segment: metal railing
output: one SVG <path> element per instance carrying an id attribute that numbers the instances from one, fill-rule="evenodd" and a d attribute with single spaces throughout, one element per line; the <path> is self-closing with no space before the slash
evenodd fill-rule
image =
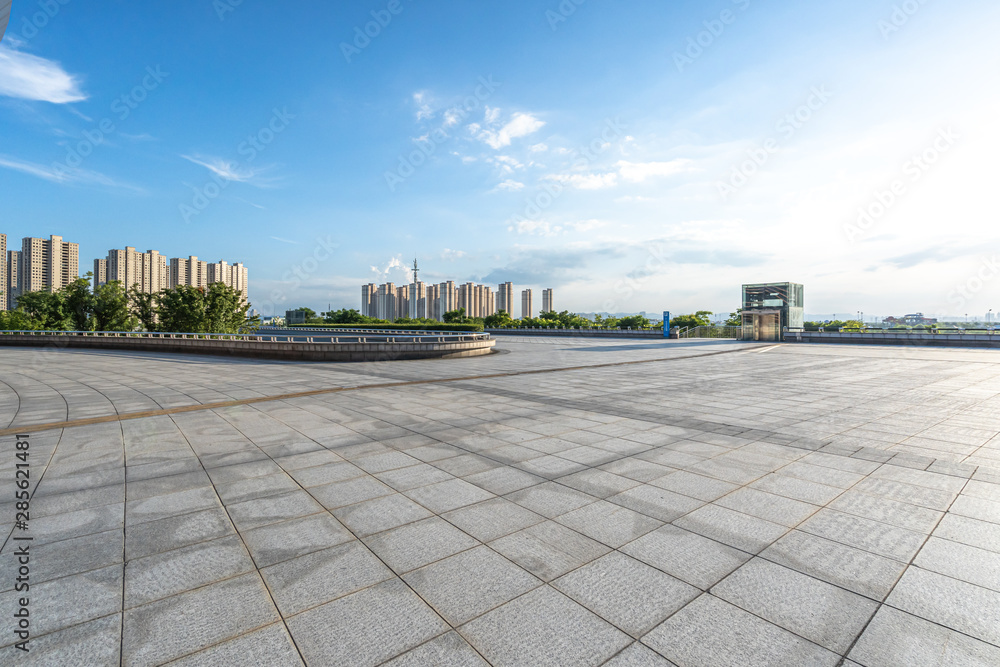
<path id="1" fill-rule="evenodd" d="M 417 335 L 395 334 L 389 335 L 382 331 L 356 331 L 346 335 L 329 335 L 325 336 L 294 334 L 232 334 L 165 332 L 137 332 L 73 331 L 37 330 L 9 330 L 0 332 L 0 336 L 8 335 L 49 336 L 102 338 L 123 338 L 255 342 L 286 343 L 290 344 L 313 343 L 347 344 L 384 343 L 445 343 L 472 342 L 491 339 L 489 333 L 475 332 L 446 333 L 442 332 L 413 332 Z"/>
<path id="2" fill-rule="evenodd" d="M 697 326 L 695 327 L 687 327 L 680 329 L 678 337 L 682 339 L 691 338 L 732 339 L 738 339 L 742 338 L 742 327 L 738 326 Z"/>

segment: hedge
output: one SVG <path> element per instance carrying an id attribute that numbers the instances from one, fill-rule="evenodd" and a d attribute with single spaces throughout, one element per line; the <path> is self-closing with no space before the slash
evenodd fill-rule
<path id="1" fill-rule="evenodd" d="M 483 331 L 483 324 L 475 324 L 439 323 L 434 325 L 428 324 L 340 324 L 290 325 L 285 328 L 294 329 L 298 328 L 313 329 L 333 329 L 388 330 L 424 331 L 441 331 L 445 332 L 462 331 L 472 332 L 477 331 Z"/>

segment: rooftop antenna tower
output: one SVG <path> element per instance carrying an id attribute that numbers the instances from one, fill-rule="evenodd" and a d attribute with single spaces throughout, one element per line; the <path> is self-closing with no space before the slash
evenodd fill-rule
<path id="1" fill-rule="evenodd" d="M 418 274 L 419 270 L 417 262 L 417 261 L 416 257 L 414 260 L 413 267 L 413 281 L 415 285 L 418 281 Z"/>

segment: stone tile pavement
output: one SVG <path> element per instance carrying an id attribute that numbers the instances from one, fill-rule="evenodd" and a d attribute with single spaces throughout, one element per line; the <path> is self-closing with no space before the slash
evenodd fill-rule
<path id="1" fill-rule="evenodd" d="M 995 351 L 503 338 L 497 356 L 467 360 L 330 365 L 75 351 L 4 349 L 0 380 L 0 427 L 31 428 L 31 652 L 16 652 L 11 622 L 17 603 L 13 492 L 0 500 L 0 664 L 263 665 L 847 665 L 880 666 L 1000 665 L 1000 360 Z M 14 437 L 6 433 L 0 442 L 0 486 L 14 489 Z"/>

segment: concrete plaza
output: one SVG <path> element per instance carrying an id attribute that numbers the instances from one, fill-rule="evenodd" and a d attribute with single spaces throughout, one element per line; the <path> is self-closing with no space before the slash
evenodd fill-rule
<path id="1" fill-rule="evenodd" d="M 470 359 L 351 364 L 310 364 L 83 350 L 0 348 L 0 522 L 6 542 L 0 560 L 0 663 L 34 665 L 390 665 L 825 666 L 1000 666 L 1000 353 L 984 350 L 502 337 L 493 356 Z M 14 646 L 16 535 L 31 540 L 31 651 L 23 655 Z M 30 431 L 31 510 L 29 531 L 14 530 L 15 436 Z"/>

